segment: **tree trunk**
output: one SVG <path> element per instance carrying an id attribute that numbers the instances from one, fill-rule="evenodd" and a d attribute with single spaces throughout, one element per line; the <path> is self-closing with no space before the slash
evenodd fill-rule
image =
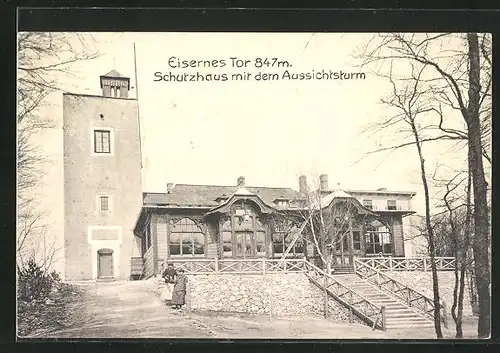
<path id="1" fill-rule="evenodd" d="M 474 230 L 473 247 L 475 267 L 475 275 L 478 295 L 479 307 L 478 338 L 489 338 L 490 334 L 490 311 L 491 306 L 490 287 L 489 234 L 489 218 L 487 194 L 487 185 L 484 174 L 481 139 L 481 129 L 479 109 L 480 99 L 480 55 L 479 51 L 478 38 L 476 33 L 468 33 L 467 37 L 469 48 L 468 54 L 469 60 L 469 101 L 465 118 L 468 129 L 468 158 L 469 170 L 472 174 L 474 202 Z"/>
<path id="2" fill-rule="evenodd" d="M 457 312 L 456 329 L 456 338 L 462 338 L 463 336 L 462 322 L 463 312 L 463 301 L 464 297 L 465 279 L 465 264 L 463 264 L 463 265 L 460 272 L 458 300 L 458 308 Z"/>
<path id="3" fill-rule="evenodd" d="M 454 275 L 455 279 L 453 295 L 453 303 L 451 309 L 451 314 L 456 326 L 456 336 L 458 336 L 459 329 L 459 325 L 461 328 L 461 323 L 460 325 L 457 312 L 458 302 L 458 295 L 460 282 L 459 273 L 459 265 L 458 254 L 459 253 L 455 252 L 455 262 Z"/>
<path id="4" fill-rule="evenodd" d="M 425 168 L 425 162 L 419 136 L 418 131 L 413 120 L 412 119 L 411 124 L 412 131 L 414 136 L 419 157 L 421 172 L 421 177 L 424 189 L 425 203 L 425 210 L 426 228 L 428 236 L 429 248 L 430 256 L 433 287 L 434 315 L 434 325 L 437 338 L 443 338 L 441 326 L 441 314 L 440 316 L 441 308 L 437 272 L 435 260 L 436 251 L 434 241 L 434 232 L 431 224 L 430 205 L 430 199 L 429 190 Z"/>

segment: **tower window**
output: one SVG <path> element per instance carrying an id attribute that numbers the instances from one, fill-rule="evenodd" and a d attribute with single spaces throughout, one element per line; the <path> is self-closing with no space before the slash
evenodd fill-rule
<path id="1" fill-rule="evenodd" d="M 99 196 L 99 203 L 100 211 L 103 212 L 109 212 L 110 210 L 109 200 L 109 196 Z"/>
<path id="2" fill-rule="evenodd" d="M 94 153 L 99 153 L 110 154 L 111 152 L 111 132 L 108 130 L 94 130 Z"/>

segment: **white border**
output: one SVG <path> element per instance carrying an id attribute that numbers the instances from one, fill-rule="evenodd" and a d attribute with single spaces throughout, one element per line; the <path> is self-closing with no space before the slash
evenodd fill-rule
<path id="1" fill-rule="evenodd" d="M 120 249 L 122 242 L 122 226 L 88 226 L 88 242 L 91 246 L 92 270 L 92 278 L 97 280 L 98 276 L 98 265 L 97 261 L 98 255 L 98 250 L 103 249 L 109 249 L 113 250 L 113 275 L 115 279 L 120 277 L 121 268 L 120 267 L 120 262 L 121 257 L 120 253 Z M 107 230 L 118 230 L 118 240 L 92 240 L 92 232 L 95 230 Z"/>

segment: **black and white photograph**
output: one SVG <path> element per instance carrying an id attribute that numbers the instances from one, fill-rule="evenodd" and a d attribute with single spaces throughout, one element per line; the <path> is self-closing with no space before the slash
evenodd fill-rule
<path id="1" fill-rule="evenodd" d="M 17 140 L 16 325 L 18 338 L 43 340 L 108 339 L 360 339 L 444 340 L 490 338 L 491 304 L 492 37 L 490 33 L 160 32 L 22 32 L 17 32 Z"/>

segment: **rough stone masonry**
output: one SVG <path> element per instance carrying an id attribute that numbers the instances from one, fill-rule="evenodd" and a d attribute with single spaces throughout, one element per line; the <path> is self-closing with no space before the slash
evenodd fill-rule
<path id="1" fill-rule="evenodd" d="M 190 298 L 192 310 L 201 311 L 212 311 L 257 314 L 267 314 L 271 312 L 272 316 L 324 316 L 324 292 L 309 281 L 303 273 L 288 273 L 284 274 L 251 275 L 247 274 L 243 275 L 227 274 L 189 275 L 188 279 L 190 287 Z M 337 321 L 349 321 L 350 315 L 348 310 L 329 296 L 328 301 L 328 318 Z M 353 321 L 360 322 L 353 314 Z"/>

